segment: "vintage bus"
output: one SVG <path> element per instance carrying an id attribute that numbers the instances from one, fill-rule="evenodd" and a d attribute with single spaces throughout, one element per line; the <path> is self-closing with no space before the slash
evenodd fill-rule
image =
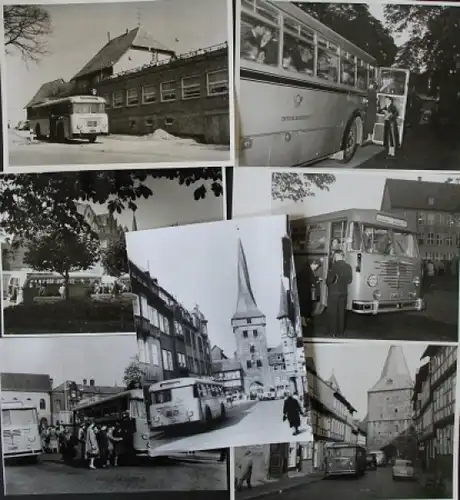
<path id="1" fill-rule="evenodd" d="M 26 405 L 21 402 L 2 402 L 1 405 L 2 414 L 1 419 L 3 455 L 5 459 L 26 459 L 35 462 L 43 452 L 41 441 L 37 408 L 34 406 Z"/>
<path id="2" fill-rule="evenodd" d="M 340 475 L 352 475 L 356 477 L 361 476 L 365 474 L 367 465 L 365 448 L 356 444 L 348 443 L 332 443 L 327 448 L 325 464 L 325 477 Z"/>
<path id="3" fill-rule="evenodd" d="M 381 211 L 366 209 L 351 209 L 329 213 L 308 218 L 290 219 L 290 223 L 296 267 L 299 271 L 303 266 L 316 260 L 322 264 L 316 272 L 318 280 L 314 304 L 314 314 L 321 314 L 327 306 L 327 290 L 326 279 L 334 251 L 339 249 L 344 252 L 345 260 L 353 269 L 353 280 L 348 289 L 348 300 L 347 309 L 360 314 L 376 314 L 394 311 L 419 311 L 425 308 L 425 303 L 421 296 L 422 264 L 415 230 L 409 226 L 408 221 Z"/>
<path id="4" fill-rule="evenodd" d="M 346 163 L 352 159 L 358 147 L 363 141 L 363 125 L 367 102 L 369 83 L 377 79 L 378 73 L 374 58 L 290 2 L 276 2 L 268 0 L 242 0 L 241 17 L 237 39 L 240 44 L 240 76 L 237 89 L 240 137 L 240 164 L 264 166 L 300 166 L 332 155 Z"/>
<path id="5" fill-rule="evenodd" d="M 209 425 L 219 419 L 226 419 L 226 397 L 223 385 L 215 381 L 190 377 L 167 380 L 154 384 L 149 387 L 151 428 L 155 431 L 161 430 L 165 431 L 182 426 L 197 424 Z"/>
<path id="6" fill-rule="evenodd" d="M 129 390 L 98 400 L 81 404 L 73 410 L 73 417 L 74 425 L 82 424 L 86 419 L 92 419 L 98 424 L 112 425 L 121 420 L 124 414 L 128 416 L 133 432 L 133 446 L 137 456 L 147 456 L 148 452 L 149 433 L 143 390 Z"/>
<path id="7" fill-rule="evenodd" d="M 108 117 L 105 111 L 105 99 L 97 96 L 71 96 L 42 102 L 27 108 L 27 117 L 30 123 L 30 128 L 38 140 L 48 138 L 53 141 L 63 142 L 67 140 L 78 139 L 86 139 L 90 142 L 95 142 L 98 136 L 107 135 L 109 131 L 108 126 Z"/>
<path id="8" fill-rule="evenodd" d="M 386 457 L 384 452 L 380 450 L 376 450 L 369 453 L 375 454 L 376 460 L 377 467 L 381 467 L 386 465 L 387 463 Z"/>

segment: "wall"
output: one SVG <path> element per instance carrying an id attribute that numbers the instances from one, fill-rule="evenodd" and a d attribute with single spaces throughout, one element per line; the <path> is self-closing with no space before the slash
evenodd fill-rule
<path id="1" fill-rule="evenodd" d="M 38 413 L 39 421 L 44 418 L 45 418 L 49 424 L 51 421 L 51 401 L 50 394 L 45 392 L 33 392 L 11 391 L 2 391 L 2 396 L 1 398 L 2 402 L 9 402 L 16 401 L 22 402 L 26 405 L 30 404 L 36 407 Z M 42 398 L 45 402 L 45 409 L 43 410 L 40 409 L 40 401 Z"/>
<path id="2" fill-rule="evenodd" d="M 229 117 L 229 95 L 207 96 L 207 79 L 206 74 L 213 71 L 228 69 L 228 53 L 226 49 L 213 55 L 203 56 L 182 61 L 176 61 L 168 65 L 153 67 L 120 77 L 104 80 L 97 84 L 98 94 L 110 101 L 114 92 L 122 90 L 125 96 L 128 89 L 137 88 L 140 101 L 138 105 L 115 108 L 111 107 L 107 110 L 109 117 L 109 129 L 111 133 L 140 135 L 150 133 L 159 128 L 178 136 L 195 138 L 204 142 L 220 144 L 230 144 Z M 181 86 L 181 78 L 200 75 L 201 91 L 201 98 L 182 99 Z M 177 91 L 176 101 L 160 102 L 160 82 L 176 81 Z M 142 104 L 142 87 L 148 85 L 154 85 L 156 90 L 156 102 L 146 104 Z"/>

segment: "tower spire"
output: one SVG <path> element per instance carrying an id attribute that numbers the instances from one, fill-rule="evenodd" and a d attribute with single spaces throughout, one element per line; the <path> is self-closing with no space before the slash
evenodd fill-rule
<path id="1" fill-rule="evenodd" d="M 238 239 L 238 289 L 236 309 L 232 319 L 240 319 L 261 318 L 265 316 L 258 307 L 252 290 L 246 258 L 242 244 L 241 239 Z"/>
<path id="2" fill-rule="evenodd" d="M 281 278 L 280 299 L 280 303 L 279 312 L 277 318 L 279 320 L 287 318 L 289 318 L 289 314 L 287 296 L 286 290 L 282 279 Z"/>
<path id="3" fill-rule="evenodd" d="M 389 349 L 379 380 L 372 388 L 369 392 L 373 392 L 385 390 L 397 390 L 411 388 L 413 387 L 413 383 L 402 347 L 399 345 L 392 345 Z"/>

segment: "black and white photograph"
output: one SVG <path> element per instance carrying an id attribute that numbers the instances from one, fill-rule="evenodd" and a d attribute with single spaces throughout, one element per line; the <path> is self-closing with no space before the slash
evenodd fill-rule
<path id="1" fill-rule="evenodd" d="M 4 175 L 0 181 L 0 220 L 2 259 L 2 283 L 3 335 L 18 335 L 134 332 L 133 302 L 128 271 L 125 236 L 126 232 L 168 226 L 225 219 L 222 168 L 188 169 L 164 169 L 110 171 L 106 170 L 82 172 Z"/>
<path id="2" fill-rule="evenodd" d="M 146 364 L 145 386 L 151 400 L 150 417 L 155 437 L 149 449 L 150 456 L 167 451 L 220 448 L 265 442 L 308 441 L 312 435 L 305 406 L 306 388 L 304 353 L 296 294 L 291 242 L 287 236 L 287 218 L 283 216 L 269 216 L 236 221 L 227 221 L 127 233 L 127 245 L 132 291 L 139 299 L 135 309 L 136 332 L 139 344 L 139 359 Z"/>
<path id="3" fill-rule="evenodd" d="M 372 343 L 325 344 L 309 344 L 306 350 L 307 375 L 309 387 L 308 398 L 314 438 L 312 442 L 296 446 L 290 443 L 237 448 L 234 454 L 236 500 L 259 498 L 274 499 L 282 496 L 283 500 L 319 499 L 430 499 L 453 498 L 454 450 L 457 454 L 455 427 L 455 410 L 457 367 L 457 346 L 414 343 L 395 344 Z"/>
<path id="4" fill-rule="evenodd" d="M 60 170 L 62 166 L 108 165 L 112 168 L 121 168 L 127 164 L 165 164 L 199 166 L 231 163 L 233 155 L 230 145 L 233 140 L 233 85 L 229 78 L 232 68 L 229 52 L 232 48 L 229 38 L 232 22 L 231 3 L 227 0 L 197 0 L 192 3 L 175 0 L 152 1 L 45 4 L 8 5 L 4 6 L 4 30 L 6 58 L 6 116 L 8 127 L 4 137 L 8 144 L 7 171 L 30 171 L 30 167 L 46 167 L 47 171 Z"/>
<path id="5" fill-rule="evenodd" d="M 345 165 L 350 168 L 385 168 L 415 170 L 454 170 L 458 168 L 458 152 L 460 55 L 457 25 L 460 21 L 460 10 L 455 4 L 372 2 L 363 3 L 285 2 L 266 0 L 240 0 L 237 18 L 236 51 L 236 88 L 240 129 L 238 138 L 240 165 L 285 167 L 314 165 L 323 168 L 336 168 Z"/>
<path id="6" fill-rule="evenodd" d="M 228 449 L 206 450 L 194 453 L 169 453 L 150 459 L 147 450 L 149 443 L 149 406 L 142 390 L 143 375 L 135 334 L 121 335 L 32 338 L 16 338 L 3 341 L 0 356 L 1 371 L 2 446 L 6 495 L 29 495 L 155 492 L 155 498 L 190 498 L 191 491 L 200 491 L 203 498 L 228 498 Z"/>
<path id="7" fill-rule="evenodd" d="M 459 261 L 460 235 L 460 179 L 441 174 L 418 175 L 410 173 L 366 173 L 306 174 L 301 171 L 273 171 L 271 181 L 272 213 L 289 214 L 296 269 L 298 293 L 304 337 L 376 339 L 381 340 L 458 341 Z"/>

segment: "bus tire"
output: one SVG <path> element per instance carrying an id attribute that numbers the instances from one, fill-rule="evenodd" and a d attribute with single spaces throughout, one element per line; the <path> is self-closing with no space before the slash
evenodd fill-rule
<path id="1" fill-rule="evenodd" d="M 221 411 L 220 416 L 221 420 L 225 420 L 226 418 L 226 409 L 224 404 L 221 404 Z"/>
<path id="2" fill-rule="evenodd" d="M 95 143 L 97 138 L 97 136 L 95 135 L 91 136 L 90 136 L 88 140 L 89 140 L 89 143 Z"/>
<path id="3" fill-rule="evenodd" d="M 62 123 L 59 123 L 57 129 L 57 141 L 61 143 L 65 141 L 65 138 L 64 127 Z"/>
<path id="4" fill-rule="evenodd" d="M 312 315 L 315 316 L 319 316 L 324 313 L 325 309 L 326 309 L 325 305 L 318 301 L 314 303 L 313 308 Z"/>
<path id="5" fill-rule="evenodd" d="M 359 137 L 360 127 L 362 128 L 361 122 L 361 118 L 358 116 L 354 116 L 349 122 L 346 127 L 343 139 L 342 145 L 343 155 L 343 159 L 340 161 L 345 164 L 350 162 L 354 156 L 358 147 L 359 141 Z"/>

